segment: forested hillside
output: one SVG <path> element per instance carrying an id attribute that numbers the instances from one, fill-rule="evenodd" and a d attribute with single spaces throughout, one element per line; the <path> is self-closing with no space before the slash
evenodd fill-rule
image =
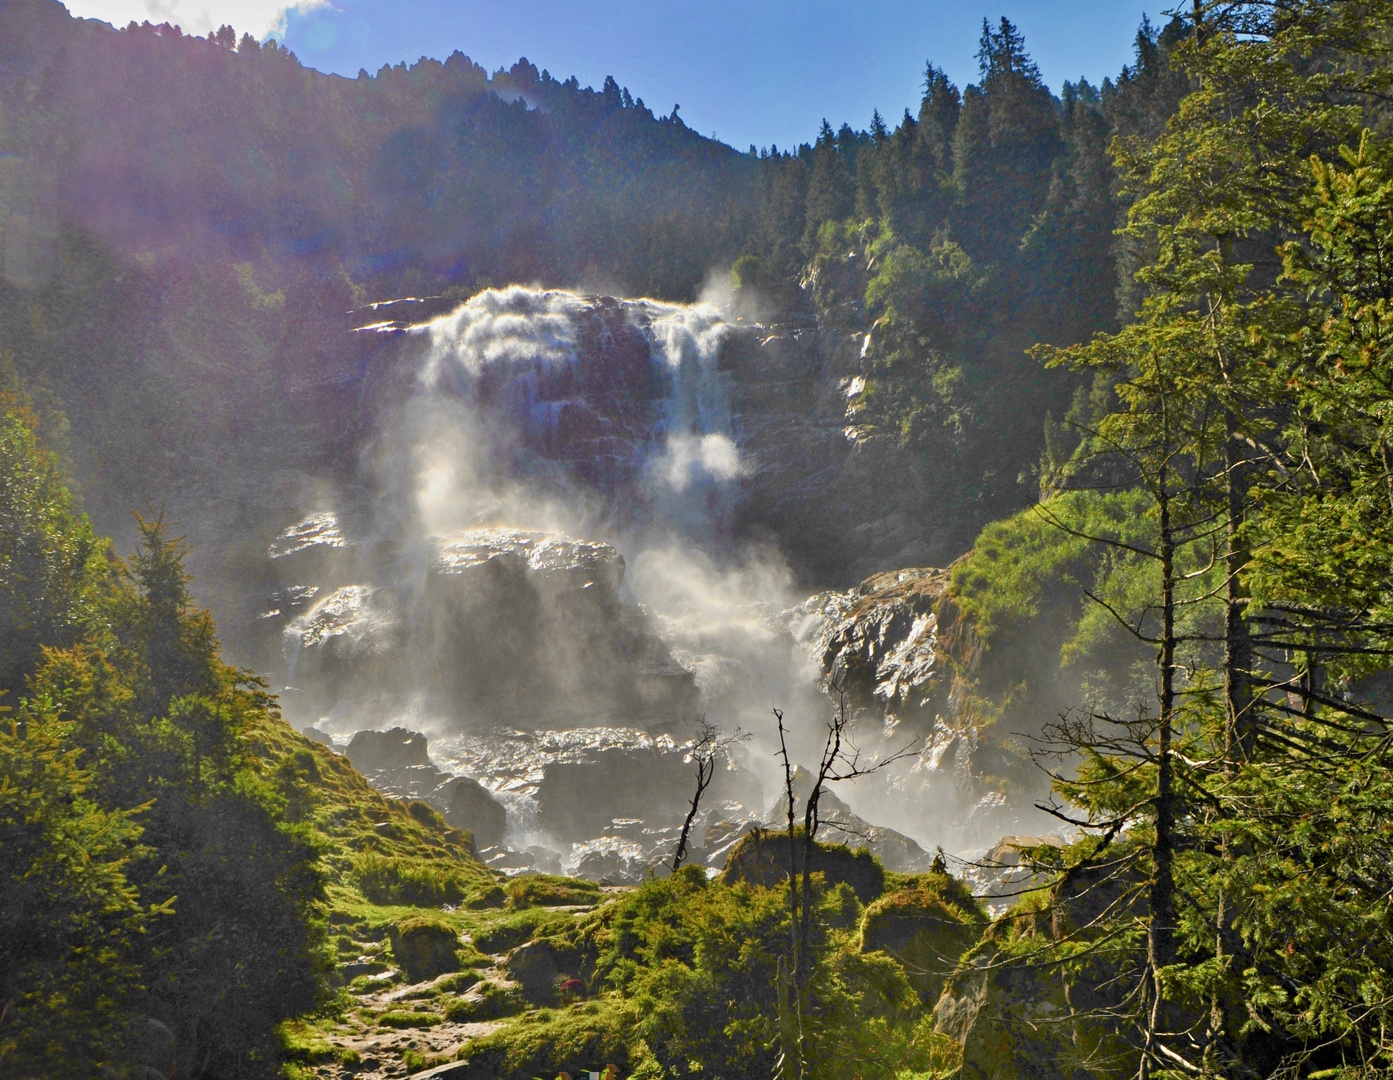
<path id="1" fill-rule="evenodd" d="M 1182 28 L 1141 28 L 1136 63 L 1099 88 L 1069 84 L 1058 99 L 1042 83 L 1018 31 L 1007 22 L 983 28 L 980 81 L 958 89 L 930 64 L 917 117 L 823 130 L 809 145 L 737 152 L 655 112 L 612 81 L 593 91 L 522 62 L 489 75 L 460 53 L 345 79 L 308 70 L 281 47 L 224 30 L 206 40 L 148 24 L 118 29 L 70 18 L 55 0 L 13 0 L 0 13 L 0 221 L 4 221 L 6 348 L 31 384 L 57 394 L 73 421 L 73 465 L 99 524 L 126 537 L 126 507 L 171 500 L 200 540 L 227 527 L 198 521 L 213 474 L 226 493 L 240 476 L 313 445 L 313 433 L 284 434 L 318 421 L 285 394 L 321 377 L 313 357 L 333 352 L 348 309 L 399 296 L 471 295 L 486 284 L 531 283 L 687 301 L 729 278 L 738 284 L 735 310 L 818 331 L 822 351 L 853 334 L 863 378 L 845 390 L 854 443 L 887 458 L 884 494 L 919 529 L 949 527 L 936 559 L 962 551 L 981 524 L 1030 502 L 1046 416 L 1066 411 L 1075 380 L 1046 372 L 1024 352 L 1039 340 L 1066 345 L 1114 325 L 1130 265 L 1112 236 L 1122 204 L 1106 150 L 1111 137 L 1159 130 L 1184 88 L 1166 60 Z M 160 448 L 130 440 L 126 433 L 157 423 L 168 432 Z"/>

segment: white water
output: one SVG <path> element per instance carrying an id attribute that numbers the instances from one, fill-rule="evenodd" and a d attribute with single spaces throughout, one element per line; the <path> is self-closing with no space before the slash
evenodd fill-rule
<path id="1" fill-rule="evenodd" d="M 742 756 L 770 794 L 779 788 L 772 709 L 783 709 L 793 727 L 794 756 L 811 763 L 820 749 L 830 702 L 816 689 L 817 664 L 777 616 L 805 599 L 777 550 L 737 541 L 730 526 L 742 479 L 755 467 L 739 446 L 720 349 L 729 328 L 715 307 L 671 305 L 645 300 L 596 302 L 569 292 L 512 288 L 482 292 L 449 314 L 412 329 L 404 343 L 409 387 L 378 420 L 379 432 L 362 465 L 373 482 L 368 532 L 350 537 L 327 507 L 308 507 L 305 523 L 287 530 L 280 547 L 291 554 L 313 544 L 356 553 L 349 579 L 319 590 L 315 604 L 287 626 L 289 670 L 294 673 L 299 653 L 329 636 L 363 644 L 354 657 L 369 659 L 382 633 L 415 634 L 412 660 L 395 666 L 412 675 L 393 688 L 390 677 L 309 707 L 324 728 L 346 735 L 357 727 L 404 725 L 429 734 L 437 762 L 491 786 L 508 805 L 510 846 L 548 844 L 532 798 L 547 763 L 579 760 L 596 751 L 679 745 L 692 734 L 692 715 L 625 717 L 608 705 L 589 707 L 583 689 L 562 700 L 567 715 L 530 714 L 527 695 L 507 709 L 481 706 L 467 686 L 448 701 L 425 686 L 438 672 L 448 642 L 423 642 L 440 579 L 431 569 L 467 550 L 471 568 L 496 556 L 480 538 L 509 537 L 532 572 L 584 569 L 596 543 L 612 545 L 625 559 L 621 600 L 642 609 L 674 662 L 692 675 L 709 720 L 754 733 Z M 930 842 L 935 838 L 905 792 L 865 791 L 880 821 Z M 591 656 L 556 648 L 543 655 L 504 655 L 499 664 L 542 665 L 564 685 L 583 686 Z M 538 555 L 544 550 L 566 555 L 555 564 Z"/>

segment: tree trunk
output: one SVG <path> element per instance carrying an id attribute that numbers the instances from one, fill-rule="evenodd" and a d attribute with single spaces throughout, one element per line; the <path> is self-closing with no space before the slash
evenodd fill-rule
<path id="1" fill-rule="evenodd" d="M 1150 890 L 1150 921 L 1148 933 L 1148 965 L 1150 969 L 1153 995 L 1146 1033 L 1146 1043 L 1139 1070 L 1140 1080 L 1147 1080 L 1156 1054 L 1157 1033 L 1162 1024 L 1164 996 L 1160 971 L 1174 961 L 1174 911 L 1173 842 L 1174 815 L 1172 744 L 1175 697 L 1175 548 L 1166 470 L 1163 466 L 1158 483 L 1159 523 L 1159 552 L 1162 572 L 1160 666 L 1161 679 L 1157 739 L 1157 763 L 1153 878 Z"/>

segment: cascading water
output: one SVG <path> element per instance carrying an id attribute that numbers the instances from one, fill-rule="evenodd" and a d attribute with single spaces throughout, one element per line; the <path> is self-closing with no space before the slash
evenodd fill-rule
<path id="1" fill-rule="evenodd" d="M 779 553 L 733 534 L 732 514 L 759 459 L 741 451 L 726 353 L 741 335 L 716 309 L 515 288 L 483 292 L 446 315 L 397 331 L 362 392 L 372 423 L 355 476 L 290 523 L 269 552 L 282 582 L 266 620 L 284 635 L 287 716 L 333 735 L 400 726 L 429 734 L 435 765 L 384 763 L 376 781 L 400 793 L 442 799 L 445 768 L 480 780 L 508 806 L 505 867 L 560 865 L 596 877 L 634 875 L 654 853 L 668 852 L 691 795 L 682 749 L 700 715 L 756 737 L 711 790 L 697 846 L 729 844 L 742 826 L 765 815 L 781 781 L 774 766 L 772 707 L 796 719 L 794 753 L 815 760 L 829 703 L 816 686 L 822 657 L 810 655 L 804 629 L 824 616 L 795 607 L 804 599 Z M 876 807 L 903 827 L 918 817 L 903 797 L 882 787 Z M 927 858 L 913 842 L 882 830 L 906 870 Z"/>

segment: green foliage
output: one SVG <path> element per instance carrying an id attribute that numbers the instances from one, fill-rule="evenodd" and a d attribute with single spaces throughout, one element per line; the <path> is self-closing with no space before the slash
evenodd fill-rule
<path id="1" fill-rule="evenodd" d="M 21 415 L 7 410 L 0 418 L 0 692 L 18 693 L 38 663 L 42 647 L 68 647 L 84 635 L 99 611 L 109 573 L 104 549 L 85 518 L 77 513 L 52 456 L 39 446 L 35 433 Z"/>
<path id="2" fill-rule="evenodd" d="M 6 957 L 0 977 L 0 995 L 7 1004 L 0 1028 L 0 1068 L 18 1075 L 82 1075 L 96 1062 L 121 1064 L 126 1015 L 137 995 L 140 973 L 135 939 L 167 917 L 167 911 L 150 911 L 125 874 L 129 861 L 142 855 L 138 810 L 106 809 L 91 799 L 92 776 L 79 765 L 80 752 L 68 739 L 68 728 L 47 700 L 26 703 L 17 719 L 0 716 L 0 892 L 0 937 Z"/>
<path id="3" fill-rule="evenodd" d="M 600 1003 L 577 1004 L 561 1010 L 531 1011 L 494 1033 L 471 1043 L 468 1049 L 469 1060 L 482 1074 L 523 1080 L 541 1076 L 553 1077 L 564 1071 L 572 1074 L 603 1070 L 610 1063 L 627 1072 L 642 1050 L 630 1044 L 634 1007 L 623 1001 L 607 1001 Z"/>
<path id="4" fill-rule="evenodd" d="M 426 1012 L 388 1011 L 376 1017 L 377 1026 L 398 1029 L 426 1028 L 442 1023 L 442 1017 L 434 1013 Z"/>

